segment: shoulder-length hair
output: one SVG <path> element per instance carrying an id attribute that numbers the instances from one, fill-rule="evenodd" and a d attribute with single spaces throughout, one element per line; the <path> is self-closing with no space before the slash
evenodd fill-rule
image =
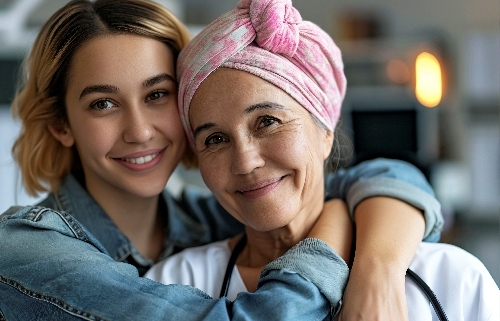
<path id="1" fill-rule="evenodd" d="M 144 0 L 73 0 L 54 13 L 41 29 L 28 56 L 23 63 L 23 73 L 17 93 L 12 104 L 13 117 L 21 120 L 22 126 L 20 134 L 12 148 L 13 157 L 19 164 L 25 188 L 29 194 L 35 196 L 40 192 L 57 190 L 66 174 L 79 164 L 79 158 L 75 148 L 64 147 L 49 131 L 49 126 L 62 126 L 68 123 L 64 98 L 66 93 L 69 70 L 72 58 L 77 50 L 89 40 L 101 35 L 132 34 L 151 38 L 165 43 L 171 50 L 175 60 L 180 50 L 190 41 L 190 34 L 186 27 L 168 10 L 152 1 Z"/>

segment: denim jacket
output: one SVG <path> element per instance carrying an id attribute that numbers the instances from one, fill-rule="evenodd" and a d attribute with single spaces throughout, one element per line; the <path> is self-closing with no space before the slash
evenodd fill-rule
<path id="1" fill-rule="evenodd" d="M 340 298 L 348 276 L 347 266 L 331 249 L 319 240 L 306 239 L 267 267 L 262 274 L 258 290 L 254 293 L 242 294 L 232 303 L 224 299 L 211 299 L 199 290 L 180 285 L 165 286 L 139 277 L 153 262 L 141 256 L 131 243 L 118 229 L 73 177 L 69 176 L 58 193 L 49 195 L 41 204 L 46 207 L 11 208 L 0 217 L 0 320 L 170 320 L 183 318 L 187 320 L 325 320 L 340 309 Z M 443 223 L 439 205 L 429 185 L 421 173 L 411 165 L 402 162 L 379 159 L 328 175 L 325 179 L 327 198 L 340 197 L 347 201 L 351 212 L 360 201 L 371 196 L 388 196 L 401 199 L 423 210 L 426 220 L 425 240 L 437 240 Z M 162 200 L 168 223 L 163 257 L 183 248 L 218 240 L 236 233 L 242 229 L 218 204 L 213 197 L 202 195 L 198 190 L 186 190 L 181 199 L 175 200 L 165 191 Z"/>
<path id="2" fill-rule="evenodd" d="M 207 196 L 198 188 L 186 188 L 179 199 L 174 199 L 170 193 L 165 188 L 159 200 L 159 214 L 165 216 L 162 221 L 166 222 L 163 251 L 159 259 L 164 258 L 185 248 L 206 244 L 215 240 L 223 239 L 235 235 L 243 230 L 243 225 L 226 212 L 219 204 L 213 196 Z M 48 194 L 47 198 L 37 205 L 69 213 L 78 221 L 100 242 L 115 261 L 128 263 L 136 266 L 141 276 L 155 263 L 151 260 L 141 255 L 132 243 L 118 228 L 105 212 L 80 184 L 74 175 L 68 174 L 58 192 Z"/>

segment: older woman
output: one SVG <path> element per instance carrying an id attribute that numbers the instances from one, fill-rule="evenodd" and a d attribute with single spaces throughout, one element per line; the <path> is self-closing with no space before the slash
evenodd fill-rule
<path id="1" fill-rule="evenodd" d="M 182 52 L 179 61 L 180 92 L 179 109 L 190 145 L 197 155 L 203 179 L 223 207 L 246 226 L 244 235 L 199 248 L 187 250 L 153 267 L 147 276 L 165 283 L 182 283 L 198 287 L 214 297 L 222 295 L 234 300 L 238 292 L 255 291 L 262 269 L 307 236 L 320 216 L 324 203 L 324 163 L 328 158 L 335 140 L 334 134 L 346 85 L 340 51 L 329 36 L 312 23 L 304 21 L 289 1 L 242 0 L 236 9 L 220 17 L 196 37 Z M 426 244 L 420 246 L 411 266 L 429 279 L 447 308 L 454 308 L 448 314 L 464 319 L 490 320 L 497 313 L 498 289 L 483 265 L 470 255 L 459 249 L 445 245 Z M 410 315 L 403 304 L 386 307 L 376 302 L 380 297 L 360 294 L 355 286 L 347 288 L 341 320 L 370 319 L 378 315 L 391 320 L 426 320 L 432 318 L 428 300 L 410 280 L 405 286 L 404 276 L 411 260 L 392 267 L 394 275 L 403 275 L 401 298 L 396 302 L 403 302 L 406 290 Z M 346 222 L 347 211 L 340 202 L 335 217 L 331 217 L 327 224 L 336 224 L 340 237 L 350 237 L 349 226 Z M 440 285 L 437 277 L 441 268 L 446 268 L 446 276 L 468 281 Z M 335 273 L 346 277 L 336 286 L 341 293 L 347 281 L 348 267 L 345 263 Z M 468 262 L 466 273 L 445 264 L 446 260 Z M 352 271 L 364 264 L 366 252 L 358 251 L 355 257 Z M 348 261 L 348 241 L 340 255 Z M 348 281 L 356 284 L 359 276 L 354 273 Z M 357 305 L 355 298 L 359 295 L 367 300 Z M 367 311 L 366 306 L 376 306 L 381 311 Z M 469 280 L 479 280 L 481 286 L 473 286 Z M 489 299 L 473 300 L 486 294 Z M 427 256 L 433 263 L 425 264 Z"/>

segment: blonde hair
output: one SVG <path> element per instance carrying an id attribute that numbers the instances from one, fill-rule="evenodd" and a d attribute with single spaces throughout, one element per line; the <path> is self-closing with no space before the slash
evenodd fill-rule
<path id="1" fill-rule="evenodd" d="M 40 192 L 57 190 L 66 174 L 80 163 L 75 148 L 64 147 L 50 132 L 48 126 L 62 126 L 68 123 L 64 98 L 66 93 L 67 79 L 72 58 L 77 50 L 87 41 L 101 35 L 130 34 L 148 37 L 165 43 L 172 51 L 175 61 L 181 49 L 190 41 L 190 34 L 186 27 L 168 10 L 152 1 L 142 0 L 98 0 L 94 2 L 86 0 L 79 0 L 70 2 L 52 15 L 42 28 L 35 41 L 31 51 L 23 63 L 23 78 L 12 104 L 13 117 L 22 121 L 21 133 L 13 145 L 12 151 L 14 158 L 20 166 L 24 185 L 28 193 L 35 196 Z M 186 164 L 193 163 L 193 155 L 187 153 L 182 161 Z"/>

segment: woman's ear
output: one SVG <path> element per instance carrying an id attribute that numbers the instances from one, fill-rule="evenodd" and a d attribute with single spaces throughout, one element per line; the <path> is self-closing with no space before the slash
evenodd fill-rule
<path id="1" fill-rule="evenodd" d="M 51 133 L 63 146 L 68 147 L 68 148 L 73 146 L 75 142 L 75 141 L 74 137 L 70 128 L 67 124 L 63 125 L 48 125 L 48 128 Z"/>
<path id="2" fill-rule="evenodd" d="M 325 133 L 323 145 L 323 160 L 325 160 L 329 157 L 332 150 L 334 138 L 334 134 L 333 131 L 325 130 Z"/>

